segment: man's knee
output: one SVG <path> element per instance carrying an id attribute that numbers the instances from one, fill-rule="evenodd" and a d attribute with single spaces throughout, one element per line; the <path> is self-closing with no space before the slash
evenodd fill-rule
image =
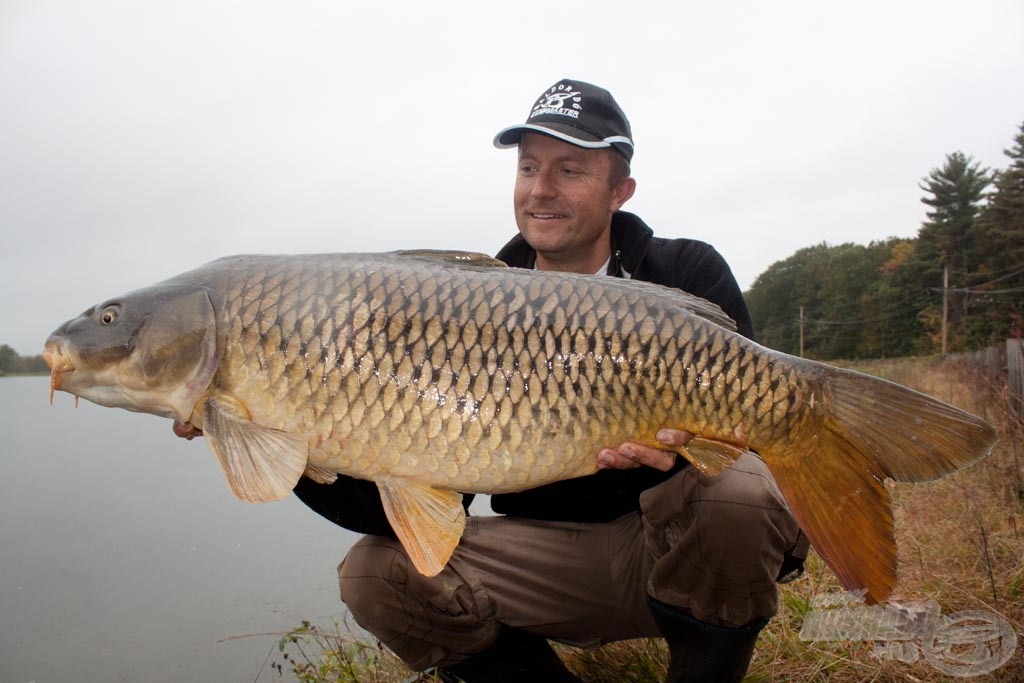
<path id="1" fill-rule="evenodd" d="M 732 546 L 736 552 L 768 553 L 779 557 L 795 543 L 799 533 L 799 527 L 793 518 L 783 497 L 764 463 L 751 452 L 736 461 L 735 466 L 714 477 L 703 477 L 699 492 L 691 498 L 695 520 L 702 530 L 706 541 L 714 539 L 713 543 L 725 547 Z"/>
<path id="2" fill-rule="evenodd" d="M 397 540 L 384 537 L 366 536 L 354 545 L 338 567 L 340 597 L 355 619 L 364 628 L 376 633 L 378 626 L 389 623 L 393 617 L 397 601 L 408 592 L 408 582 L 409 562 Z"/>
<path id="3" fill-rule="evenodd" d="M 384 537 L 367 536 L 355 544 L 338 568 L 341 597 L 360 626 L 373 634 L 415 670 L 453 663 L 481 650 L 496 637 L 498 625 L 485 597 L 477 594 L 460 574 L 447 565 L 436 577 L 425 577 L 416 571 L 398 541 Z"/>
<path id="4" fill-rule="evenodd" d="M 642 495 L 641 502 L 645 516 L 656 524 L 712 525 L 715 530 L 754 529 L 781 524 L 788 526 L 792 518 L 784 499 L 766 466 L 754 453 L 747 453 L 736 461 L 735 465 L 714 476 L 701 475 L 695 468 L 689 468 Z"/>
<path id="5" fill-rule="evenodd" d="M 702 497 L 711 500 L 718 500 L 744 502 L 752 506 L 764 509 L 777 509 L 785 507 L 784 500 L 768 468 L 756 454 L 749 452 L 737 460 L 733 466 L 714 476 L 700 476 Z"/>
<path id="6" fill-rule="evenodd" d="M 738 625 L 747 623 L 754 617 L 768 618 L 775 613 L 777 596 L 775 584 L 785 553 L 797 540 L 799 529 L 767 468 L 753 453 L 739 458 L 733 467 L 715 476 L 703 476 L 691 468 L 644 494 L 641 499 L 645 515 L 645 532 L 658 557 L 648 586 L 651 595 L 667 603 L 690 608 L 698 619 L 715 623 Z"/>

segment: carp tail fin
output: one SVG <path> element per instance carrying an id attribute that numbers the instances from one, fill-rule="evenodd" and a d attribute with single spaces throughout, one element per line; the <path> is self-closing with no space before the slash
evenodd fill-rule
<path id="1" fill-rule="evenodd" d="M 900 482 L 920 482 L 939 478 L 976 462 L 989 454 L 997 439 L 996 431 L 989 423 L 967 412 L 922 393 L 886 380 L 851 371 L 835 369 L 828 381 L 831 394 L 832 410 L 836 424 L 833 428 L 860 451 L 877 462 L 886 475 Z"/>
<path id="2" fill-rule="evenodd" d="M 780 461 L 773 458 L 770 469 L 793 515 L 815 549 L 848 590 L 866 589 L 865 599 L 871 604 L 881 601 L 890 594 L 896 582 L 896 549 L 891 499 L 880 472 L 862 459 L 849 443 L 827 431 L 815 444 L 813 451 L 802 454 L 787 453 Z"/>
<path id="3" fill-rule="evenodd" d="M 894 383 L 852 371 L 827 368 L 824 414 L 818 434 L 772 454 L 770 468 L 793 514 L 819 553 L 848 590 L 867 589 L 866 598 L 871 604 L 885 599 L 895 585 L 897 559 L 891 498 L 884 481 L 887 477 L 906 483 L 936 479 L 978 461 L 990 452 L 996 440 L 996 431 L 983 420 L 929 396 Z"/>

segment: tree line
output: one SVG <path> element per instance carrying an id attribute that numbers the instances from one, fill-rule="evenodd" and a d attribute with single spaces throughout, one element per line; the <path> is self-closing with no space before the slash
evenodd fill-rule
<path id="1" fill-rule="evenodd" d="M 986 169 L 960 150 L 947 155 L 942 166 L 934 168 L 921 180 L 922 200 L 930 209 L 915 238 L 890 238 L 868 244 L 817 245 L 801 249 L 787 259 L 775 263 L 758 277 L 746 295 L 760 343 L 796 355 L 803 349 L 803 356 L 820 359 L 889 357 L 938 353 L 945 347 L 950 352 L 979 349 L 1024 334 L 1024 122 L 1004 153 L 1011 161 L 1005 169 Z"/>
<path id="2" fill-rule="evenodd" d="M 4 344 L 0 346 L 0 376 L 8 375 L 27 374 L 48 374 L 49 370 L 41 356 L 35 356 L 25 357 L 21 356 L 9 345 Z"/>

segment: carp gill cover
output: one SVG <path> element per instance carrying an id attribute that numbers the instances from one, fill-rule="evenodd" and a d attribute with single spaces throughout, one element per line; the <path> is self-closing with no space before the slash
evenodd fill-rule
<path id="1" fill-rule="evenodd" d="M 677 290 L 623 279 L 515 269 L 478 253 L 418 252 L 226 257 L 153 286 L 99 304 L 61 326 L 47 340 L 44 356 L 51 368 L 51 391 L 64 390 L 98 404 L 169 417 L 201 428 L 235 495 L 250 502 L 286 497 L 302 475 L 328 483 L 340 473 L 377 482 L 387 516 L 418 570 L 431 576 L 442 569 L 459 541 L 465 522 L 460 492 L 500 493 L 594 473 L 598 449 L 628 440 L 661 448 L 654 436 L 661 427 L 683 428 L 697 436 L 679 453 L 706 474 L 716 474 L 749 448 L 760 453 L 810 541 L 848 589 L 866 588 L 868 600 L 883 601 L 896 583 L 893 508 L 883 480 L 918 482 L 942 477 L 987 455 L 997 439 L 993 427 L 968 413 L 891 382 L 773 351 L 741 336 L 717 306 Z"/>

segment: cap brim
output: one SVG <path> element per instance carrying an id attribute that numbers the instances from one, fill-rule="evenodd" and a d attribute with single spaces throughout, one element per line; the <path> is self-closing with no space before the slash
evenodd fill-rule
<path id="1" fill-rule="evenodd" d="M 503 129 L 494 138 L 494 145 L 499 148 L 508 148 L 516 146 L 520 143 L 523 133 L 530 131 L 536 132 L 560 139 L 571 144 L 588 148 L 605 148 L 610 147 L 611 143 L 597 138 L 576 128 L 569 126 L 560 126 L 556 124 L 541 125 L 529 124 L 520 124 Z"/>
<path id="2" fill-rule="evenodd" d="M 519 124 L 500 130 L 494 138 L 493 143 L 499 150 L 519 146 L 524 132 L 535 132 L 555 138 L 576 146 L 592 149 L 615 147 L 628 158 L 632 156 L 633 146 L 632 142 L 628 137 L 618 136 L 613 139 L 599 139 L 575 127 L 555 124 L 540 125 L 530 124 Z"/>

